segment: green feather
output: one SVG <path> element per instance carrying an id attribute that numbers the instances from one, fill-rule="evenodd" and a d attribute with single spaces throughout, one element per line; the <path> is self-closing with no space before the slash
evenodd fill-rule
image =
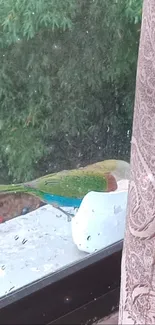
<path id="1" fill-rule="evenodd" d="M 43 197 L 43 193 L 38 189 L 33 188 L 25 186 L 25 184 L 12 184 L 10 185 L 0 185 L 0 194 L 13 193 L 24 193 L 31 194 L 35 196 L 40 198 L 42 201 Z"/>
<path id="2" fill-rule="evenodd" d="M 89 192 L 93 190 L 96 191 L 105 191 L 107 188 L 107 184 L 106 175 L 104 176 L 100 174 L 79 170 L 74 173 L 73 172 L 53 174 L 43 177 L 28 183 L 22 184 L 0 185 L 0 193 L 15 193 L 19 192 L 30 193 L 36 195 L 42 196 L 41 195 L 40 191 L 46 193 L 68 197 L 82 198 Z"/>
<path id="3" fill-rule="evenodd" d="M 12 184 L 10 185 L 0 185 L 0 193 L 16 193 L 23 192 L 27 192 L 27 189 L 25 189 L 24 184 Z"/>
<path id="4" fill-rule="evenodd" d="M 66 175 L 62 176 L 58 175 L 45 177 L 46 178 L 41 178 L 28 184 L 33 188 L 37 188 L 43 192 L 55 195 L 59 195 L 67 197 L 72 197 L 81 198 L 85 196 L 88 192 L 93 191 L 105 191 L 107 187 L 107 184 L 106 177 L 103 177 L 103 175 L 94 175 L 91 173 L 83 173 L 83 172 L 76 175 Z"/>
<path id="5" fill-rule="evenodd" d="M 71 170 L 66 170 L 55 173 L 41 177 L 33 181 L 26 183 L 20 184 L 4 185 L 0 185 L 0 193 L 12 192 L 10 193 L 21 192 L 30 193 L 36 195 L 38 192 L 40 198 L 41 193 L 45 193 L 67 197 L 82 198 L 90 191 L 107 191 L 108 186 L 107 173 L 116 172 L 120 171 L 119 173 L 129 168 L 127 163 L 123 161 L 115 160 L 108 160 L 100 162 L 77 169 Z"/>

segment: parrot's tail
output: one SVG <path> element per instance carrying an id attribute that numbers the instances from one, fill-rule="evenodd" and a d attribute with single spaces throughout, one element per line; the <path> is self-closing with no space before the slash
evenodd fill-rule
<path id="1" fill-rule="evenodd" d="M 18 193 L 28 192 L 27 188 L 22 184 L 13 184 L 9 185 L 0 185 L 0 194 L 15 193 L 19 192 Z"/>

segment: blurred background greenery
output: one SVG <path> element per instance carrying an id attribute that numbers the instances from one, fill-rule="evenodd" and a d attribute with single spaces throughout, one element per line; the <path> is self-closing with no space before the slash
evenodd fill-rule
<path id="1" fill-rule="evenodd" d="M 0 96 L 0 183 L 16 182 L 29 180 L 44 174 L 63 169 L 74 168 L 105 159 L 116 158 L 129 160 L 134 100 L 137 56 L 141 22 L 142 0 L 36 0 L 0 0 Z"/>

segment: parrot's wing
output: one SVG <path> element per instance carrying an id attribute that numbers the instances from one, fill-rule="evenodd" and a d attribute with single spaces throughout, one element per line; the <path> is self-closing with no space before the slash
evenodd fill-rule
<path id="1" fill-rule="evenodd" d="M 84 167 L 78 169 L 70 170 L 66 170 L 41 177 L 31 182 L 25 184 L 25 185 L 43 192 L 53 195 L 57 195 L 67 197 L 83 198 L 88 192 L 93 191 L 114 191 L 117 187 L 117 181 L 120 179 L 129 179 L 130 166 L 127 162 L 120 160 L 106 160 Z"/>
<path id="2" fill-rule="evenodd" d="M 45 180 L 51 178 L 54 180 L 54 178 L 57 178 L 69 175 L 69 176 L 74 175 L 81 175 L 81 174 L 86 172 L 87 170 L 88 172 L 90 171 L 94 174 L 96 174 L 96 172 L 105 175 L 103 174 L 111 173 L 116 175 L 120 178 L 129 178 L 130 166 L 131 165 L 127 162 L 122 160 L 110 159 L 109 159 L 85 166 L 86 167 L 81 167 L 77 169 L 67 170 L 60 171 L 56 173 L 49 174 L 41 177 L 38 179 L 28 183 L 25 184 L 30 185 L 41 180 Z"/>
<path id="3" fill-rule="evenodd" d="M 68 171 L 68 173 L 62 174 L 59 173 L 45 178 L 45 177 L 35 180 L 28 185 L 45 193 L 67 197 L 82 198 L 89 192 L 93 190 L 94 191 L 109 191 L 109 183 L 111 191 L 117 189 L 117 183 L 114 177 L 109 175 L 94 171 L 82 170 L 79 169 L 74 171 Z"/>

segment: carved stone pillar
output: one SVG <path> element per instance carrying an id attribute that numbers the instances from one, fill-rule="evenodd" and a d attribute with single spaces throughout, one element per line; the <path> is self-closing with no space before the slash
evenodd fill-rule
<path id="1" fill-rule="evenodd" d="M 131 146 L 131 173 L 128 202 L 126 230 L 124 244 L 122 263 L 121 286 L 120 308 L 119 315 L 119 324 L 155 324 L 155 0 L 144 0 L 142 25 L 139 52 L 137 72 L 136 91 L 134 114 L 132 143 Z"/>

